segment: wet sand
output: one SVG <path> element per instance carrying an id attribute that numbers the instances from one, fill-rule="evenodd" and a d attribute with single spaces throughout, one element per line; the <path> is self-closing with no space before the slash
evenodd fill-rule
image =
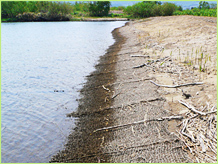
<path id="1" fill-rule="evenodd" d="M 84 162 L 93 163 L 98 162 L 139 163 L 179 163 L 204 161 L 207 162 L 215 162 L 214 156 L 217 155 L 207 147 L 206 152 L 202 153 L 202 148 L 200 142 L 192 143 L 189 138 L 178 133 L 182 128 L 179 124 L 193 116 L 194 113 L 177 101 L 180 100 L 191 104 L 197 109 L 204 108 L 204 112 L 210 112 L 211 107 L 216 104 L 216 18 L 187 16 L 174 16 L 172 17 L 156 17 L 127 23 L 124 27 L 113 31 L 113 35 L 116 39 L 116 43 L 110 47 L 107 53 L 101 58 L 99 63 L 96 67 L 96 71 L 86 78 L 89 80 L 81 91 L 82 98 L 77 112 L 68 115 L 77 118 L 77 123 L 73 133 L 69 136 L 69 140 L 65 149 L 52 158 L 50 162 Z M 188 122 L 193 125 L 187 128 L 186 134 L 193 135 L 197 141 L 199 133 L 205 134 L 198 128 L 204 129 L 205 123 L 208 117 L 198 117 Z M 184 87 L 172 88 L 159 87 L 155 85 L 150 80 L 158 84 L 165 85 L 178 85 L 188 83 L 203 82 L 203 85 L 193 85 Z M 210 130 L 215 133 L 216 129 L 216 112 L 210 122 Z M 98 129 L 116 125 L 124 125 L 117 128 L 115 127 L 108 129 Z M 179 116 L 184 119 L 165 119 L 172 116 Z M 192 95 L 187 100 L 183 93 Z M 199 64 L 206 69 L 199 71 Z M 205 55 L 203 59 L 199 59 L 203 51 Z M 206 135 L 204 139 L 204 144 L 207 145 Z M 210 141 L 214 144 L 215 139 Z M 216 106 L 212 110 L 217 110 Z M 205 65 L 201 65 L 204 61 Z M 205 122 L 201 122 L 202 118 Z M 189 145 L 190 149 L 186 146 Z"/>

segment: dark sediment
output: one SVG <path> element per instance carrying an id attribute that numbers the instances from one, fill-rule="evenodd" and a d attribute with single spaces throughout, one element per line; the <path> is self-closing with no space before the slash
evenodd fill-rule
<path id="1" fill-rule="evenodd" d="M 113 125 L 113 119 L 109 119 L 113 114 L 113 110 L 109 110 L 112 103 L 112 95 L 113 97 L 112 86 L 107 85 L 114 83 L 116 79 L 115 71 L 114 71 L 116 63 L 117 57 L 116 55 L 120 49 L 122 44 L 125 42 L 125 38 L 119 33 L 118 29 L 115 29 L 112 33 L 116 41 L 112 46 L 110 46 L 105 55 L 101 57 L 98 65 L 96 65 L 96 70 L 89 76 L 87 76 L 87 82 L 81 91 L 81 97 L 82 97 L 79 101 L 79 106 L 77 112 L 69 114 L 68 116 L 78 117 L 73 133 L 69 135 L 68 139 L 68 143 L 65 145 L 65 149 L 57 154 L 58 155 L 53 156 L 50 162 L 78 163 L 81 162 L 95 163 L 104 158 L 104 162 L 107 162 L 109 157 L 108 155 L 103 153 L 102 144 L 105 144 L 104 141 L 105 134 L 101 133 L 93 133 L 94 130 L 105 126 L 109 126 Z M 106 138 L 110 138 L 109 134 Z"/>

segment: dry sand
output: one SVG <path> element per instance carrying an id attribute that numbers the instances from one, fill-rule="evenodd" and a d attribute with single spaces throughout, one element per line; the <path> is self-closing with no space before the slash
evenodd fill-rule
<path id="1" fill-rule="evenodd" d="M 145 19 L 127 23 L 126 26 L 114 31 L 114 35 L 117 41 L 100 60 L 100 64 L 96 66 L 97 70 L 88 77 L 88 81 L 81 93 L 84 97 L 80 101 L 80 106 L 77 112 L 68 115 L 78 117 L 77 127 L 71 135 L 65 149 L 52 158 L 51 162 L 88 162 L 149 163 L 147 162 L 158 163 L 162 162 L 166 163 L 201 162 L 215 163 L 217 159 L 217 115 L 215 111 L 217 110 L 217 80 L 216 76 L 217 72 L 216 62 L 217 38 L 217 18 L 188 16 L 172 16 L 170 17 L 157 17 Z M 191 85 L 173 88 L 159 87 L 150 81 L 151 80 L 157 84 L 175 86 L 189 83 L 204 82 L 200 85 Z M 102 130 L 101 128 L 107 127 L 121 125 L 121 127 Z M 176 119 L 168 120 L 172 115 L 184 119 Z M 179 100 L 192 107 L 190 109 L 180 103 Z M 187 100 L 184 95 L 192 95 Z M 131 125 L 124 126 L 126 123 Z"/>

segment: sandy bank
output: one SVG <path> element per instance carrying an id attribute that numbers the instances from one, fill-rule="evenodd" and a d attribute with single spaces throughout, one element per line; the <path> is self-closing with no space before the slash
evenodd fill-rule
<path id="1" fill-rule="evenodd" d="M 217 43 L 216 38 L 217 31 L 216 22 L 216 18 L 187 16 L 173 16 L 171 17 L 156 17 L 127 23 L 127 25 L 115 31 L 117 41 L 111 51 L 101 58 L 100 64 L 96 66 L 97 70 L 88 77 L 88 82 L 81 92 L 84 96 L 77 112 L 70 115 L 78 118 L 77 128 L 69 137 L 69 141 L 66 146 L 66 149 L 54 157 L 51 162 L 90 162 L 147 163 L 161 163 L 207 162 L 211 163 L 216 162 L 216 147 L 217 119 L 215 111 L 217 110 L 216 103 L 217 99 L 216 94 L 216 47 Z M 197 82 L 204 82 L 200 85 L 190 85 L 182 87 L 169 88 L 156 86 L 155 84 L 175 86 Z M 192 106 L 200 112 L 196 113 L 181 104 L 178 99 Z M 172 116 L 178 116 L 183 119 L 168 119 Z M 118 125 L 121 127 L 101 130 L 105 128 Z M 201 111 L 206 115 L 200 115 Z M 191 96 L 186 99 L 187 94 Z M 128 124 L 128 126 L 121 126 Z"/>
<path id="2" fill-rule="evenodd" d="M 169 163 L 186 162 L 216 162 L 216 138 L 217 130 L 216 126 L 217 120 L 216 113 L 217 109 L 216 104 L 217 100 L 216 61 L 216 53 L 217 47 L 216 34 L 217 36 L 216 18 L 187 16 L 175 16 L 171 17 L 160 17 L 150 18 L 129 23 L 129 25 L 120 29 L 121 34 L 127 37 L 126 41 L 118 55 L 118 63 L 116 66 L 117 83 L 114 87 L 114 93 L 121 93 L 114 99 L 114 105 L 118 108 L 114 114 L 114 124 L 121 125 L 147 119 L 147 123 L 128 126 L 122 128 L 110 129 L 114 131 L 114 140 L 105 146 L 105 151 L 123 151 L 123 155 L 113 156 L 110 162 L 141 162 L 145 163 L 150 162 L 154 163 L 159 162 Z M 181 87 L 169 88 L 156 86 L 150 80 L 160 85 L 177 86 L 190 83 L 203 82 L 203 85 L 192 85 Z M 148 121 L 171 116 L 182 116 L 182 120 L 177 119 L 169 121 Z M 194 112 L 179 102 L 184 102 L 192 107 L 198 112 Z"/>

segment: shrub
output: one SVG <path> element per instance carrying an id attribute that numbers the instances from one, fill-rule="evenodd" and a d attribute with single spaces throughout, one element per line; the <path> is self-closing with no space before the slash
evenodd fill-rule
<path id="1" fill-rule="evenodd" d="M 162 7 L 163 16 L 169 16 L 173 15 L 173 12 L 176 11 L 176 5 L 171 3 L 166 2 L 166 3 L 163 4 Z"/>

